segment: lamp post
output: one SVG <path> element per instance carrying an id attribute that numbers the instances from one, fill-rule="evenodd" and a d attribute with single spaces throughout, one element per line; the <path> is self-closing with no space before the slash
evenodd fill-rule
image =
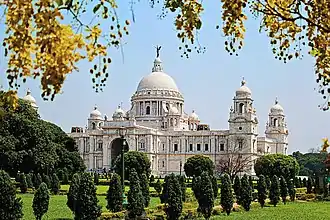
<path id="1" fill-rule="evenodd" d="M 121 140 L 122 148 L 121 152 L 122 164 L 122 179 L 123 195 L 123 206 L 125 207 L 127 204 L 126 196 L 125 195 L 125 169 L 124 156 L 126 144 L 125 136 L 127 131 L 124 127 L 121 127 L 118 131 Z"/>
<path id="2" fill-rule="evenodd" d="M 182 165 L 182 161 L 180 159 L 180 177 L 181 175 Z"/>

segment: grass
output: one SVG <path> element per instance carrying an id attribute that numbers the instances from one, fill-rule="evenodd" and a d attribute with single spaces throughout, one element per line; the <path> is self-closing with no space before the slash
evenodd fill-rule
<path id="1" fill-rule="evenodd" d="M 232 212 L 230 216 L 221 215 L 211 218 L 214 220 L 220 219 L 251 220 L 265 220 L 263 219 L 272 220 L 306 220 L 313 219 L 318 220 L 329 219 L 330 212 L 329 208 L 330 204 L 329 202 L 297 202 L 293 203 L 289 203 L 286 205 L 279 205 L 277 207 L 268 206 L 262 209 L 261 209 L 258 204 L 253 204 L 252 209 L 248 212 L 243 211 L 237 212 Z M 66 205 L 67 197 L 64 195 L 59 195 L 55 196 L 51 196 L 49 209 L 47 213 L 43 218 L 43 220 L 66 219 L 73 219 L 72 213 Z M 29 220 L 35 219 L 34 217 L 32 208 L 33 194 L 18 194 L 18 197 L 21 197 L 23 202 L 24 219 Z M 99 203 L 102 207 L 102 212 L 107 212 L 105 196 L 98 196 Z M 149 208 L 154 209 L 160 202 L 159 198 L 152 197 Z M 183 207 L 187 209 L 196 208 L 196 204 L 186 203 Z M 103 190 L 102 186 L 99 190 Z M 219 200 L 215 203 L 218 204 Z"/>

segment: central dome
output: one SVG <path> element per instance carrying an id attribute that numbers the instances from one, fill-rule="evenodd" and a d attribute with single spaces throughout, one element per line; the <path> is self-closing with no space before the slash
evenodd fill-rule
<path id="1" fill-rule="evenodd" d="M 179 92 L 178 88 L 173 78 L 167 74 L 163 72 L 162 62 L 158 56 L 154 61 L 154 65 L 152 69 L 152 73 L 147 76 L 143 77 L 138 86 L 137 91 L 146 90 L 158 90 L 156 89 L 163 90 L 169 90 Z"/>
<path id="2" fill-rule="evenodd" d="M 178 88 L 173 78 L 163 72 L 152 72 L 150 75 L 143 77 L 138 86 L 137 91 L 146 90 L 153 90 L 157 89 L 164 90 L 168 90 L 177 91 L 178 93 Z"/>

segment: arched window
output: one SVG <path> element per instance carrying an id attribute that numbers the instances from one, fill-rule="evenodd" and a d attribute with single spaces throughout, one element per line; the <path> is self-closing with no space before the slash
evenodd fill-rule
<path id="1" fill-rule="evenodd" d="M 239 106 L 239 113 L 244 113 L 245 111 L 245 107 L 243 103 L 240 103 Z"/>
<path id="2" fill-rule="evenodd" d="M 277 127 L 278 127 L 278 121 L 275 117 L 274 122 L 274 126 Z"/>
<path id="3" fill-rule="evenodd" d="M 92 124 L 92 129 L 95 130 L 96 130 L 96 125 L 94 121 Z"/>
<path id="4" fill-rule="evenodd" d="M 150 106 L 147 106 L 146 109 L 146 115 L 150 115 Z"/>

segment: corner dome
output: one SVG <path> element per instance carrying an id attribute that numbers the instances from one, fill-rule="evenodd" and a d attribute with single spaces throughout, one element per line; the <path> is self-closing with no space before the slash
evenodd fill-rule
<path id="1" fill-rule="evenodd" d="M 126 112 L 121 108 L 121 105 L 119 105 L 117 109 L 115 111 L 112 116 L 114 120 L 115 119 L 122 119 L 126 116 Z"/>
<path id="2" fill-rule="evenodd" d="M 236 96 L 251 96 L 252 92 L 251 91 L 246 85 L 246 82 L 243 77 L 243 80 L 241 82 L 241 86 L 236 92 Z"/>
<path id="3" fill-rule="evenodd" d="M 179 92 L 178 88 L 173 78 L 167 74 L 163 72 L 162 62 L 158 56 L 154 61 L 154 65 L 152 69 L 152 73 L 142 78 L 142 79 L 138 85 L 137 90 L 137 91 L 146 90 L 170 90 L 174 91 Z"/>
<path id="4" fill-rule="evenodd" d="M 90 114 L 90 118 L 92 119 L 96 119 L 101 120 L 102 119 L 102 115 L 100 111 L 98 109 L 96 105 L 95 106 L 93 110 Z"/>
<path id="5" fill-rule="evenodd" d="M 189 117 L 190 121 L 191 120 L 199 121 L 199 117 L 195 112 L 194 110 L 193 110 Z"/>
<path id="6" fill-rule="evenodd" d="M 33 108 L 38 108 L 38 106 L 37 106 L 35 98 L 31 95 L 31 93 L 30 89 L 28 89 L 26 94 L 27 95 L 23 97 L 23 101 L 24 100 L 30 103 Z"/>
<path id="7" fill-rule="evenodd" d="M 271 114 L 284 114 L 284 110 L 282 106 L 278 103 L 278 99 L 276 97 L 275 103 L 271 108 L 270 110 Z"/>

